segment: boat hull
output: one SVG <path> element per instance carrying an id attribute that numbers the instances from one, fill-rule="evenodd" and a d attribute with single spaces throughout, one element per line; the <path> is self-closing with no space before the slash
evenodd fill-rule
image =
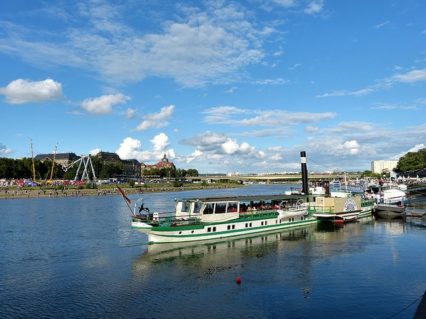
<path id="1" fill-rule="evenodd" d="M 357 220 L 360 213 L 361 212 L 350 212 L 350 213 L 330 214 L 331 213 L 321 214 L 314 214 L 318 221 L 323 222 L 331 222 L 339 224 L 342 223 L 352 222 Z"/>
<path id="2" fill-rule="evenodd" d="M 375 213 L 376 217 L 386 219 L 392 219 L 403 218 L 405 215 L 405 207 L 403 206 L 394 205 L 390 204 L 377 204 Z"/>
<path id="3" fill-rule="evenodd" d="M 314 224 L 318 221 L 311 216 L 303 218 L 303 220 L 282 222 L 278 219 L 256 220 L 246 220 L 238 222 L 231 222 L 220 224 L 216 224 L 194 225 L 194 227 L 173 227 L 176 229 L 169 229 L 165 228 L 157 231 L 155 227 L 149 229 L 145 228 L 140 228 L 133 222 L 132 227 L 148 235 L 148 239 L 150 243 L 172 243 L 179 242 L 200 241 L 233 237 L 245 236 L 251 234 L 257 234 L 278 231 L 284 229 L 302 227 L 306 225 Z"/>

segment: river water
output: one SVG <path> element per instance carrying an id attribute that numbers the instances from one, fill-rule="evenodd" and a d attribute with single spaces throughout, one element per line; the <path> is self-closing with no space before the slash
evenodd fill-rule
<path id="1" fill-rule="evenodd" d="M 317 225 L 250 238 L 235 239 L 217 243 L 186 244 L 176 247 L 165 245 L 146 245 L 147 237 L 130 228 L 130 213 L 120 196 L 28 199 L 0 200 L 0 318 L 412 318 L 426 288 L 426 220 L 417 218 L 406 220 L 382 221 L 369 218 L 337 228 Z M 160 211 L 173 209 L 173 198 L 245 194 L 277 194 L 284 191 L 283 185 L 258 185 L 237 189 L 144 194 L 145 206 Z M 421 210 L 425 201 L 419 200 L 416 209 Z M 241 284 L 236 283 L 236 277 L 241 277 Z"/>

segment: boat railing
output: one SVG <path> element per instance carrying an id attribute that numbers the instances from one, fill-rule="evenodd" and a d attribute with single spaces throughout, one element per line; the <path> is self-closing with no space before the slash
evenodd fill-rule
<path id="1" fill-rule="evenodd" d="M 249 210 L 243 210 L 245 211 L 240 210 L 239 215 L 242 217 L 250 216 L 255 215 L 265 214 L 272 213 L 276 213 L 278 209 L 279 208 L 271 208 L 267 207 L 269 208 L 261 208 Z"/>
<path id="2" fill-rule="evenodd" d="M 152 225 L 170 226 L 174 226 L 183 224 L 185 225 L 196 224 L 200 223 L 200 217 L 189 214 L 186 215 L 182 214 L 177 216 L 172 212 L 155 212 L 153 213 L 149 212 L 145 212 L 142 214 L 138 214 L 132 217 L 136 220 L 139 220 L 148 223 Z"/>
<path id="3" fill-rule="evenodd" d="M 265 210 L 261 211 L 255 211 L 240 213 L 240 218 L 250 219 L 269 218 L 274 218 L 278 216 L 278 214 L 277 210 Z"/>
<path id="4" fill-rule="evenodd" d="M 308 208 L 308 213 L 312 214 L 315 213 L 330 213 L 330 214 L 334 213 L 334 206 L 330 206 L 316 205 L 310 205 Z"/>
<path id="5" fill-rule="evenodd" d="M 305 207 L 303 202 L 299 203 L 300 202 L 296 203 L 296 204 L 288 206 L 283 205 L 279 205 L 271 207 L 267 206 L 265 207 L 261 207 L 257 209 L 255 209 L 244 211 L 240 211 L 239 213 L 240 217 L 246 217 L 255 215 L 256 216 L 272 214 L 277 215 L 279 210 L 285 211 L 289 211 L 297 209 L 301 209 Z"/>
<path id="6" fill-rule="evenodd" d="M 361 207 L 363 207 L 374 206 L 376 203 L 376 201 L 372 199 L 368 199 L 370 200 L 363 200 L 361 203 Z"/>

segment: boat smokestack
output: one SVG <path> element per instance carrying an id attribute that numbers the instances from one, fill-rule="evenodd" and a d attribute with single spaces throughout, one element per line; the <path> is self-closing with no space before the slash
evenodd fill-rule
<path id="1" fill-rule="evenodd" d="M 306 153 L 305 151 L 301 151 L 300 155 L 301 157 L 301 163 L 302 181 L 302 192 L 307 195 L 308 194 L 309 194 L 308 175 L 306 157 Z"/>

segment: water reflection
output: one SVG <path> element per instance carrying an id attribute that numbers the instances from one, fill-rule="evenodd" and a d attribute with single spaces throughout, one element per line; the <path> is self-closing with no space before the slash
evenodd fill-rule
<path id="1" fill-rule="evenodd" d="M 141 273 L 146 274 L 161 263 L 172 264 L 177 267 L 188 266 L 195 266 L 206 272 L 212 272 L 239 267 L 253 259 L 265 258 L 270 255 L 278 259 L 293 254 L 295 250 L 299 250 L 298 254 L 304 261 L 318 258 L 320 256 L 329 256 L 336 253 L 365 249 L 362 244 L 357 243 L 356 237 L 361 237 L 365 228 L 359 226 L 375 223 L 373 218 L 366 218 L 360 222 L 337 226 L 326 224 L 311 225 L 302 228 L 235 239 L 215 242 L 209 241 L 204 241 L 188 243 L 156 244 L 147 246 L 146 251 L 133 262 L 133 270 L 135 274 Z"/>
<path id="2" fill-rule="evenodd" d="M 258 257 L 262 254 L 270 253 L 276 251 L 279 247 L 285 245 L 280 245 L 280 241 L 287 242 L 306 240 L 311 236 L 316 225 L 309 227 L 300 229 L 288 230 L 284 232 L 272 233 L 217 242 L 211 241 L 202 241 L 189 243 L 159 244 L 149 245 L 146 252 L 139 257 L 135 264 L 142 264 L 146 262 L 153 263 L 187 258 L 187 256 L 212 256 L 231 257 L 223 259 L 234 260 L 235 253 L 238 252 L 243 256 L 253 256 Z M 288 242 L 284 247 L 289 248 Z"/>
<path id="3" fill-rule="evenodd" d="M 377 219 L 374 225 L 376 228 L 380 228 L 381 229 L 388 234 L 394 236 L 398 236 L 403 235 L 406 231 L 406 225 L 404 219 L 397 219 L 385 220 Z"/>

